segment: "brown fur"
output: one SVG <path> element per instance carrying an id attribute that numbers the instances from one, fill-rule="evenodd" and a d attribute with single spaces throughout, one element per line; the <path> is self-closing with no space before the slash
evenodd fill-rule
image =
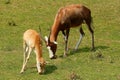
<path id="1" fill-rule="evenodd" d="M 94 32 L 91 27 L 92 20 L 91 13 L 90 9 L 89 9 L 86 7 L 82 5 L 77 4 L 75 5 L 70 5 L 59 9 L 58 13 L 57 13 L 52 27 L 51 30 L 49 38 L 49 41 L 50 43 L 56 41 L 57 39 L 57 38 L 59 31 L 62 31 L 63 35 L 66 36 L 65 45 L 65 50 L 64 55 L 66 55 L 67 47 L 68 38 L 69 34 L 70 28 L 79 26 L 83 23 L 86 23 L 88 27 L 88 28 L 92 35 L 92 49 L 94 49 Z M 82 27 L 80 27 L 80 32 L 83 36 L 84 34 L 84 33 L 82 29 Z"/>

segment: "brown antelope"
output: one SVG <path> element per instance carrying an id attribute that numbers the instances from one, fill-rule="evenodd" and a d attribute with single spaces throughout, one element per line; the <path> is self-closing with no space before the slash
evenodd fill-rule
<path id="1" fill-rule="evenodd" d="M 70 28 L 82 25 L 82 23 L 86 23 L 90 32 L 92 36 L 92 49 L 94 49 L 94 32 L 91 26 L 92 24 L 92 20 L 91 13 L 90 9 L 89 9 L 86 7 L 82 5 L 77 4 L 75 5 L 70 5 L 63 8 L 60 8 L 57 14 L 56 15 L 53 25 L 51 28 L 50 35 L 49 33 L 49 37 L 50 38 L 46 37 L 45 38 L 47 45 L 47 47 L 49 51 L 50 55 L 51 60 L 52 59 L 56 58 L 56 55 L 55 55 L 57 47 L 57 37 L 59 32 L 62 31 L 62 33 L 64 36 L 65 42 L 64 55 L 65 57 L 68 49 L 68 47 L 67 46 L 69 34 Z M 83 37 L 85 34 L 81 26 L 80 29 L 80 36 L 79 40 L 76 45 L 75 50 L 77 50 L 79 45 L 80 45 L 81 42 Z"/>
<path id="2" fill-rule="evenodd" d="M 41 38 L 39 34 L 39 32 L 38 34 L 35 30 L 29 29 L 28 30 L 24 32 L 23 39 L 23 44 L 24 52 L 24 56 L 23 65 L 20 73 L 23 73 L 25 69 L 25 67 L 29 59 L 31 53 L 33 49 L 34 49 L 34 50 L 36 54 L 36 59 L 37 65 L 36 63 L 37 69 L 39 74 L 44 73 L 45 62 L 42 56 L 42 45 Z"/>

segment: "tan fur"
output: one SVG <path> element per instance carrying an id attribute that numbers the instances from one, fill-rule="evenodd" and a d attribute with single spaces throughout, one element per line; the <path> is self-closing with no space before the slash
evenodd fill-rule
<path id="1" fill-rule="evenodd" d="M 31 51 L 34 50 L 36 54 L 36 59 L 37 65 L 38 73 L 43 73 L 44 72 L 45 62 L 42 56 L 42 43 L 40 35 L 34 30 L 30 29 L 28 29 L 28 30 L 24 32 L 23 37 L 23 41 L 24 55 L 23 66 L 21 70 L 21 73 L 23 73 L 28 60 L 30 55 Z"/>

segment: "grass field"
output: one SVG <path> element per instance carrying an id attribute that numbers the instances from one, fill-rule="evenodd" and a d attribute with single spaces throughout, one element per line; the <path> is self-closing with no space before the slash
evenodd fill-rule
<path id="1" fill-rule="evenodd" d="M 120 80 L 120 0 L 9 0 L 0 0 L 0 80 L 71 80 L 72 76 L 73 77 L 77 78 L 74 80 Z M 68 57 L 65 58 L 61 57 L 63 55 L 64 47 L 63 48 L 64 42 L 63 37 L 61 33 L 60 32 L 57 41 L 58 43 L 58 47 L 57 52 L 58 58 L 54 60 L 50 60 L 48 56 L 48 52 L 46 48 L 45 44 L 43 44 L 43 56 L 45 60 L 49 62 L 46 66 L 46 72 L 40 76 L 37 72 L 35 58 L 35 53 L 31 54 L 30 60 L 29 60 L 26 71 L 22 74 L 19 73 L 22 65 L 23 57 L 22 39 L 23 33 L 26 30 L 30 28 L 39 31 L 38 27 L 40 26 L 42 31 L 42 34 L 48 36 L 50 32 L 49 30 L 53 23 L 55 15 L 58 9 L 63 6 L 71 4 L 79 4 L 79 3 L 85 5 L 91 9 L 92 14 L 94 23 L 95 39 L 95 43 L 96 51 L 94 52 L 90 51 L 91 45 L 91 37 L 86 25 L 83 25 L 84 30 L 86 35 L 85 36 L 79 48 L 76 52 L 73 51 L 76 43 L 78 41 L 79 33 L 78 28 L 75 28 L 71 29 L 69 39 L 69 46 Z"/>

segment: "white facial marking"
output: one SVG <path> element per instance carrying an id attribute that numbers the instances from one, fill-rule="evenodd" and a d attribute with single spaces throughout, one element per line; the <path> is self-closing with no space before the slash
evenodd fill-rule
<path id="1" fill-rule="evenodd" d="M 54 56 L 52 50 L 51 51 L 50 46 L 47 47 L 47 48 L 49 52 L 49 57 L 52 58 Z"/>
<path id="2" fill-rule="evenodd" d="M 49 37 L 45 36 L 45 39 L 48 43 L 48 38 Z"/>
<path id="3" fill-rule="evenodd" d="M 59 44 L 55 41 L 52 43 L 57 44 Z"/>
<path id="4" fill-rule="evenodd" d="M 42 72 L 41 71 L 40 63 L 37 61 L 37 65 L 38 73 Z"/>

